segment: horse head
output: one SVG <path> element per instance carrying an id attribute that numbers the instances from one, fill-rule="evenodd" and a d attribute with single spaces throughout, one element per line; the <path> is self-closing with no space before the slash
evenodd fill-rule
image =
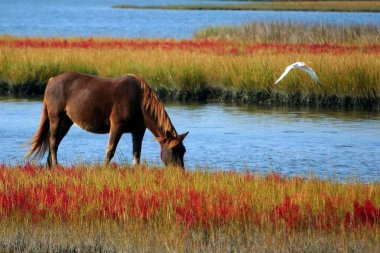
<path id="1" fill-rule="evenodd" d="M 186 149 L 184 145 L 183 146 L 183 141 L 189 132 L 184 133 L 175 137 L 168 131 L 166 131 L 165 136 L 166 137 L 159 137 L 155 138 L 159 141 L 161 148 L 161 159 L 165 165 L 166 166 L 167 166 L 171 165 L 180 167 L 184 169 L 184 160 L 183 160 Z"/>

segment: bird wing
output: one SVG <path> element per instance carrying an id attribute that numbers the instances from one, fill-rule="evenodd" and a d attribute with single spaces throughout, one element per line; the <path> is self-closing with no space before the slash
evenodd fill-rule
<path id="1" fill-rule="evenodd" d="M 302 66 L 298 68 L 301 69 L 308 73 L 312 78 L 313 80 L 319 84 L 321 84 L 321 83 L 315 72 L 310 68 L 305 66 Z"/>
<path id="2" fill-rule="evenodd" d="M 291 65 L 289 65 L 282 74 L 277 80 L 274 84 L 276 84 L 280 81 L 288 74 L 290 70 L 294 68 L 293 64 Z"/>

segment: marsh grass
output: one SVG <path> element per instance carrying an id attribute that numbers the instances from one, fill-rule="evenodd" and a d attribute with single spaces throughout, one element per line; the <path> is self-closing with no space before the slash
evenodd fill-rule
<path id="1" fill-rule="evenodd" d="M 268 232 L 251 229 L 240 230 L 236 229 L 218 229 L 210 232 L 182 229 L 175 226 L 166 226 L 162 227 L 145 224 L 130 224 L 122 226 L 113 222 L 109 222 L 102 224 L 82 224 L 82 226 L 65 224 L 28 225 L 10 224 L 3 224 L 0 233 L 0 251 L 5 252 L 333 252 L 379 252 L 379 232 L 359 231 L 343 234 L 315 232 L 311 231 L 303 232 L 292 232 L 286 231 Z"/>
<path id="2" fill-rule="evenodd" d="M 344 25 L 322 24 L 310 24 L 290 22 L 256 22 L 254 23 L 245 24 L 234 26 L 230 26 L 208 27 L 196 32 L 194 36 L 197 39 L 237 40 L 249 42 L 267 43 L 271 42 L 288 43 L 296 43 L 319 44 L 327 43 L 348 44 L 380 44 L 380 27 L 373 25 Z"/>
<path id="3" fill-rule="evenodd" d="M 48 171 L 38 165 L 27 164 L 14 166 L 0 165 L 0 251 L 9 252 L 195 252 L 376 252 L 380 245 L 380 186 L 378 182 L 363 183 L 356 180 L 342 182 L 331 179 L 285 177 L 276 173 L 260 174 L 233 172 L 185 171 L 174 168 L 164 169 L 157 167 L 142 165 L 138 167 L 120 166 L 113 164 L 107 167 L 99 165 L 80 165 L 67 168 L 59 167 Z"/>
<path id="4" fill-rule="evenodd" d="M 156 90 L 163 99 L 182 100 L 198 100 L 237 101 L 247 103 L 307 105 L 322 107 L 330 106 L 339 107 L 378 109 L 380 104 L 380 72 L 379 51 L 376 46 L 325 44 L 320 45 L 286 44 L 251 44 L 242 42 L 194 41 L 135 41 L 131 40 L 117 41 L 99 39 L 91 41 L 74 39 L 57 42 L 52 39 L 46 40 L 46 44 L 40 45 L 44 40 L 30 39 L 28 43 L 11 38 L 8 44 L 0 46 L 0 90 L 2 94 L 21 95 L 42 94 L 45 86 L 49 78 L 65 71 L 77 71 L 107 77 L 115 77 L 130 73 L 140 75 Z M 277 86 L 273 86 L 274 81 L 280 76 L 286 66 L 296 61 L 304 61 L 315 70 L 322 83 L 321 87 L 317 86 L 309 76 L 302 71 L 294 70 Z"/>

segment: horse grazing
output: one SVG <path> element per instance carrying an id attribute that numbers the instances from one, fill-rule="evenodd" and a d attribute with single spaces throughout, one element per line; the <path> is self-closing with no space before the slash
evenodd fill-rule
<path id="1" fill-rule="evenodd" d="M 123 133 L 131 133 L 133 144 L 133 164 L 138 164 L 140 160 L 142 141 L 147 127 L 159 141 L 161 149 L 161 158 L 166 167 L 170 164 L 184 168 L 183 158 L 186 150 L 182 142 L 188 133 L 178 135 L 162 103 L 151 88 L 140 78 L 131 74 L 116 78 L 110 79 L 74 72 L 66 72 L 49 79 L 44 95 L 42 114 L 39 128 L 31 142 L 31 148 L 25 156 L 41 158 L 48 150 L 47 167 L 57 166 L 57 151 L 60 143 L 69 130 L 73 123 L 90 132 L 101 134 L 109 133 L 109 139 L 106 151 L 106 163 L 109 163 L 114 155 L 117 145 Z"/>

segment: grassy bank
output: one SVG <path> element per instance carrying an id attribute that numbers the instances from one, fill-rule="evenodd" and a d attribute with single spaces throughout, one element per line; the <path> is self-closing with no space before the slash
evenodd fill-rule
<path id="1" fill-rule="evenodd" d="M 318 44 L 328 43 L 345 44 L 380 44 L 380 27 L 372 25 L 351 25 L 315 24 L 308 24 L 292 22 L 256 22 L 233 26 L 225 26 L 207 27 L 202 29 L 195 33 L 194 39 L 223 40 L 236 40 L 248 42 L 267 43 L 271 43 L 275 42 L 282 43 L 295 43 Z"/>
<path id="2" fill-rule="evenodd" d="M 142 9 L 154 9 L 177 10 L 248 10 L 263 10 L 286 11 L 328 11 L 351 12 L 380 12 L 380 2 L 376 1 L 274 1 L 272 2 L 259 2 L 239 4 L 217 4 L 209 5 L 211 4 L 177 5 L 161 5 L 139 6 L 126 4 L 113 6 L 115 8 Z"/>
<path id="3" fill-rule="evenodd" d="M 262 43 L 250 43 L 233 41 L 183 40 L 127 40 L 105 39 L 34 39 L 3 37 L 0 41 L 0 94 L 24 95 L 42 94 L 47 81 L 51 77 L 65 71 L 78 71 L 108 77 L 113 77 L 131 73 L 140 74 L 164 99 L 187 100 L 198 100 L 235 101 L 247 103 L 281 104 L 356 108 L 379 109 L 380 101 L 380 62 L 379 58 L 380 50 L 379 45 L 313 44 Z M 307 74 L 296 70 L 290 73 L 278 86 L 274 87 L 273 83 L 281 74 L 286 66 L 296 61 L 304 61 L 315 70 L 322 83 L 321 87 L 317 86 Z"/>
<path id="4" fill-rule="evenodd" d="M 126 166 L 81 166 L 46 170 L 39 166 L 27 164 L 13 167 L 4 165 L 0 166 L 0 250 L 5 251 L 67 251 L 72 252 L 80 250 L 99 252 L 130 251 L 151 251 L 155 252 L 170 251 L 207 251 L 214 252 L 229 251 L 308 252 L 312 249 L 317 252 L 358 252 L 378 250 L 380 245 L 380 184 L 376 182 L 366 184 L 356 181 L 339 182 L 314 178 L 286 177 L 276 174 L 259 175 L 249 173 L 192 171 L 141 166 L 133 168 Z"/>

